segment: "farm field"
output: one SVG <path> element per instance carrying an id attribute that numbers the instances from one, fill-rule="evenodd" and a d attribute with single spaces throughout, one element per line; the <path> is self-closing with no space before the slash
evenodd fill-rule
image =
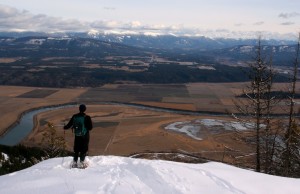
<path id="1" fill-rule="evenodd" d="M 230 131 L 223 129 L 211 131 L 203 127 L 201 134 L 201 141 L 179 132 L 167 130 L 167 126 L 173 123 L 180 122 L 192 121 L 196 119 L 207 119 L 208 117 L 204 116 L 192 116 L 148 110 L 121 105 L 116 105 L 100 104 L 98 105 L 87 105 L 87 112 L 92 118 L 94 126 L 90 136 L 90 144 L 89 155 L 118 155 L 127 156 L 138 153 L 157 152 L 183 152 L 196 153 L 200 156 L 217 160 L 222 160 L 222 154 L 225 147 L 237 147 L 249 151 L 248 147 L 234 140 L 234 131 Z M 24 145 L 35 146 L 41 142 L 43 132 L 47 131 L 47 123 L 51 122 L 57 130 L 58 136 L 65 136 L 67 144 L 67 150 L 72 151 L 73 141 L 74 138 L 71 130 L 63 131 L 62 126 L 67 123 L 71 116 L 79 110 L 76 106 L 62 110 L 53 110 L 39 114 L 37 118 L 38 126 L 34 131 L 23 143 Z M 231 118 L 210 117 L 212 119 L 221 119 L 229 122 Z"/>
<path id="2" fill-rule="evenodd" d="M 240 151 L 247 152 L 251 152 L 251 148 L 235 140 L 234 132 L 223 128 L 217 130 L 212 130 L 206 126 L 201 126 L 201 140 L 193 138 L 181 132 L 165 129 L 168 125 L 178 122 L 190 122 L 201 119 L 214 119 L 231 122 L 235 120 L 229 116 L 225 116 L 227 112 L 231 113 L 236 111 L 233 101 L 240 94 L 247 83 L 194 83 L 192 84 L 153 85 L 137 84 L 109 84 L 102 87 L 94 88 L 75 88 L 71 89 L 59 88 L 43 88 L 8 86 L 0 86 L 0 107 L 2 111 L 0 118 L 1 122 L 0 127 L 2 134 L 11 125 L 16 122 L 22 113 L 35 108 L 70 103 L 86 103 L 88 108 L 87 112 L 92 118 L 95 127 L 91 133 L 91 137 L 89 155 L 96 155 L 100 154 L 109 155 L 131 155 L 136 153 L 151 152 L 159 152 L 184 151 L 191 153 L 196 153 L 204 157 L 219 160 L 226 160 L 226 156 L 223 155 L 225 148 L 239 148 Z M 38 146 L 41 141 L 42 133 L 47 129 L 47 122 L 52 122 L 57 129 L 59 135 L 64 135 L 62 126 L 68 122 L 72 115 L 78 112 L 77 107 L 60 109 L 40 113 L 36 119 L 36 127 L 32 133 L 22 143 L 31 146 Z M 127 105 L 126 103 L 181 110 L 225 113 L 225 115 L 216 117 L 208 114 L 200 116 L 183 115 L 169 112 L 150 110 Z M 67 149 L 72 151 L 73 141 L 73 135 L 71 131 L 66 131 L 65 135 L 67 143 Z M 277 89 L 284 89 L 285 84 L 276 84 Z M 125 104 L 112 104 L 107 102 L 117 102 Z"/>
<path id="3" fill-rule="evenodd" d="M 160 107 L 198 111 L 198 110 L 205 111 L 224 111 L 229 108 L 233 110 L 232 98 L 241 86 L 240 84 L 199 84 L 177 85 L 153 85 L 131 84 L 110 84 L 97 88 L 76 88 L 72 89 L 58 88 L 42 88 L 32 87 L 10 86 L 0 86 L 0 107 L 2 114 L 0 115 L 0 119 L 7 122 L 0 122 L 0 134 L 1 134 L 18 119 L 21 114 L 31 109 L 46 106 L 76 102 L 80 103 L 95 104 L 103 102 L 114 102 L 135 103 Z M 218 94 L 222 87 L 226 91 L 227 95 L 222 92 Z M 218 97 L 222 95 L 224 96 L 222 98 Z"/>
<path id="4" fill-rule="evenodd" d="M 46 106 L 50 106 L 69 103 L 74 101 L 75 98 L 87 90 L 81 88 L 73 89 L 68 89 L 46 88 L 25 87 L 13 86 L 0 86 L 0 107 L 1 113 L 0 120 L 6 122 L 0 122 L 0 134 L 3 134 L 7 128 L 16 122 L 19 118 L 21 114 L 32 109 Z"/>

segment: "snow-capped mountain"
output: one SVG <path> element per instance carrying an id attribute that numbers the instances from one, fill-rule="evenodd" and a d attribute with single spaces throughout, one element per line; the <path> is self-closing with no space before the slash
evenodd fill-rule
<path id="1" fill-rule="evenodd" d="M 278 194 L 293 194 L 300 193 L 300 180 L 273 176 L 254 172 L 249 170 L 242 169 L 221 163 L 212 162 L 201 164 L 190 164 L 156 160 L 137 159 L 113 156 L 95 156 L 86 158 L 90 166 L 85 169 L 70 169 L 69 165 L 72 159 L 71 157 L 50 159 L 35 165 L 27 169 L 2 176 L 0 176 L 0 193 L 6 194 L 47 194 L 51 193 L 62 194 L 72 193 L 76 194 L 91 193 L 104 194 L 123 194 L 127 193 L 160 194 L 172 193 L 181 194 L 197 194 L 201 193 L 210 194 L 224 194 L 228 193 L 245 194 L 263 194 L 267 193 Z"/>
<path id="2" fill-rule="evenodd" d="M 262 46 L 263 53 L 264 52 L 272 51 L 273 54 L 282 53 L 282 52 L 289 53 L 295 53 L 296 51 L 296 47 L 294 46 L 285 45 L 275 46 L 265 45 L 267 46 Z M 246 45 L 242 45 L 244 46 L 236 46 L 230 49 L 230 52 L 243 53 L 251 53 L 255 52 L 256 46 Z"/>
<path id="3" fill-rule="evenodd" d="M 262 48 L 262 54 L 266 61 L 269 60 L 270 56 L 272 56 L 273 64 L 273 65 L 280 66 L 290 66 L 292 65 L 291 61 L 296 58 L 296 45 L 263 45 Z M 219 57 L 220 58 L 225 58 L 237 61 L 242 61 L 244 62 L 253 60 L 255 57 L 256 52 L 257 48 L 255 45 L 238 45 L 240 46 L 236 46 L 229 48 L 221 49 L 213 51 L 207 51 L 211 56 L 212 52 L 214 55 Z"/>
<path id="4" fill-rule="evenodd" d="M 91 38 L 69 37 L 60 37 L 38 36 L 30 36 L 26 37 L 12 38 L 4 37 L 0 37 L 0 45 L 1 47 L 0 52 L 2 57 L 14 57 L 18 56 L 25 57 L 44 57 L 48 56 L 71 57 L 99 57 L 109 55 L 138 55 L 145 52 L 137 48 L 130 46 L 113 42 L 109 42 L 105 41 L 97 40 Z"/>
<path id="5" fill-rule="evenodd" d="M 8 38 L 7 34 L 0 34 L 1 57 L 31 57 L 35 58 L 40 57 L 85 57 L 90 59 L 103 58 L 110 56 L 138 56 L 151 58 L 151 56 L 155 55 L 175 60 L 188 61 L 194 61 L 205 63 L 218 63 L 223 64 L 230 60 L 229 64 L 245 63 L 252 60 L 255 55 L 257 40 L 216 39 L 212 39 L 204 37 L 191 37 L 163 36 L 127 35 L 104 34 L 78 33 L 60 34 L 40 36 L 41 34 L 34 36 L 28 36 L 22 37 L 21 34 L 9 34 L 13 36 Z M 263 51 L 266 56 L 272 54 L 274 66 L 291 66 L 290 61 L 295 58 L 296 43 L 289 41 L 263 40 Z"/>
<path id="6" fill-rule="evenodd" d="M 201 36 L 190 37 L 190 36 L 161 35 L 152 36 L 150 35 L 138 35 L 106 34 L 97 33 L 99 34 L 93 34 L 87 33 L 86 36 L 92 38 L 110 42 L 116 42 L 132 46 L 148 48 L 167 49 L 174 49 L 195 50 L 193 49 L 202 50 L 210 50 L 227 48 L 240 45 L 257 45 L 257 39 L 244 39 L 222 38 L 212 38 Z M 283 45 L 290 45 L 296 43 L 292 41 L 272 40 L 266 40 L 265 43 L 267 45 L 276 45 L 274 46 Z"/>
<path id="7" fill-rule="evenodd" d="M 17 38 L 29 36 L 61 37 L 78 38 L 89 38 L 109 42 L 125 44 L 125 45 L 143 48 L 165 49 L 172 50 L 176 49 L 187 50 L 196 50 L 201 51 L 208 50 L 221 49 L 228 48 L 240 45 L 257 45 L 257 39 L 223 38 L 213 38 L 202 36 L 178 36 L 170 34 L 168 35 L 139 34 L 113 33 L 100 33 L 96 31 L 89 31 L 91 32 L 77 33 L 79 32 L 58 33 L 54 33 L 28 32 L 23 32 L 19 33 L 15 32 L 0 32 L 0 37 L 17 37 Z M 264 41 L 266 45 L 289 45 L 296 44 L 295 41 L 279 40 L 272 39 Z"/>

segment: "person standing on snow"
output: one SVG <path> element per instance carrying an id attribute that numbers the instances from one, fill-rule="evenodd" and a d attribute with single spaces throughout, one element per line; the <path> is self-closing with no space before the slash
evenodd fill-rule
<path id="1" fill-rule="evenodd" d="M 85 160 L 86 154 L 88 150 L 89 142 L 89 132 L 93 127 L 91 117 L 87 115 L 84 113 L 86 110 L 86 106 L 82 103 L 79 107 L 79 113 L 73 115 L 68 124 L 64 126 L 64 130 L 70 129 L 72 127 L 73 131 L 75 135 L 74 144 L 74 154 L 73 161 L 71 165 L 72 168 L 77 167 L 81 168 L 85 168 L 88 164 L 84 162 Z M 78 165 L 77 163 L 79 157 L 80 158 L 80 162 Z"/>

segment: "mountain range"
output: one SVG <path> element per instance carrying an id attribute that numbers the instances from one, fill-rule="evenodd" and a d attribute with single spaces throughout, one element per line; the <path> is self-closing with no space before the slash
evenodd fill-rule
<path id="1" fill-rule="evenodd" d="M 0 32 L 0 37 L 12 37 L 17 38 L 30 36 L 49 37 L 58 37 L 81 38 L 90 38 L 107 42 L 121 43 L 126 45 L 144 48 L 166 49 L 175 50 L 173 49 L 191 50 L 196 49 L 202 51 L 207 50 L 222 49 L 240 45 L 257 45 L 257 39 L 246 39 L 218 38 L 211 38 L 203 36 L 197 36 L 193 37 L 189 36 L 162 35 L 152 36 L 154 35 L 130 34 L 110 34 L 100 33 L 82 32 L 56 33 L 32 32 Z M 269 40 L 264 40 L 263 44 L 268 45 L 276 46 L 283 45 L 291 45 L 296 44 L 296 41 L 284 40 L 279 40 L 271 39 Z"/>
<path id="2" fill-rule="evenodd" d="M 221 38 L 215 39 L 204 37 L 181 37 L 169 35 L 159 36 L 133 35 L 104 34 L 92 33 L 61 33 L 52 34 L 32 32 L 25 32 L 21 33 L 13 32 L 0 32 L 1 57 L 11 57 L 11 53 L 23 55 L 19 52 L 16 52 L 16 46 L 19 46 L 24 55 L 28 55 L 27 49 L 22 48 L 25 44 L 27 48 L 32 48 L 39 49 L 37 53 L 43 53 L 44 50 L 47 54 L 51 53 L 50 47 L 61 47 L 59 55 L 79 56 L 90 56 L 95 57 L 95 55 L 99 56 L 116 55 L 127 56 L 144 55 L 149 56 L 149 52 L 164 56 L 177 55 L 179 60 L 192 61 L 196 58 L 199 59 L 207 59 L 212 62 L 217 62 L 221 63 L 225 61 L 229 61 L 233 63 L 244 62 L 253 59 L 257 43 L 256 39 L 229 39 Z M 262 42 L 264 55 L 273 57 L 273 62 L 275 66 L 289 66 L 290 62 L 294 56 L 296 48 L 296 42 L 284 40 L 263 40 Z M 101 53 L 94 51 L 101 49 Z"/>
<path id="3" fill-rule="evenodd" d="M 225 82 L 248 81 L 247 77 L 241 73 L 246 71 L 239 68 L 247 68 L 249 62 L 254 61 L 257 40 L 233 39 L 214 39 L 203 37 L 152 36 L 138 35 L 97 34 L 81 33 L 53 34 L 24 32 L 24 33 L 2 33 L 0 35 L 0 84 L 9 85 L 21 85 L 57 87 L 79 86 L 91 86 L 121 81 L 132 81 L 142 83 L 176 83 L 199 82 Z M 280 69 L 278 78 L 281 82 L 285 80 L 295 57 L 295 41 L 263 40 L 262 45 L 263 54 L 267 61 L 271 55 L 274 67 Z M 79 82 L 69 78 L 76 74 L 81 76 L 84 81 Z M 57 75 L 54 82 L 53 75 Z"/>

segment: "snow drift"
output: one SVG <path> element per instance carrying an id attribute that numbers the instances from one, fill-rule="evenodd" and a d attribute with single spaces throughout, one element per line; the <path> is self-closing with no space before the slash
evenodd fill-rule
<path id="1" fill-rule="evenodd" d="M 137 193 L 150 194 L 193 193 L 197 194 L 201 193 L 206 194 L 247 193 L 260 194 L 270 193 L 274 194 L 295 193 L 300 193 L 300 179 L 296 179 L 279 177 L 258 173 L 248 170 L 241 169 L 220 163 L 212 162 L 201 164 L 190 164 L 156 160 L 137 159 L 113 156 L 97 156 L 93 157 L 88 157 L 89 167 L 85 169 L 70 169 L 69 165 L 72 160 L 72 157 L 50 159 L 42 162 L 27 169 L 6 175 L 0 177 L 0 194 L 38 194 L 47 193 L 58 194 L 62 193 L 67 194 L 90 194 L 95 193 L 99 194 L 103 193 L 114 194 L 130 194 Z"/>

